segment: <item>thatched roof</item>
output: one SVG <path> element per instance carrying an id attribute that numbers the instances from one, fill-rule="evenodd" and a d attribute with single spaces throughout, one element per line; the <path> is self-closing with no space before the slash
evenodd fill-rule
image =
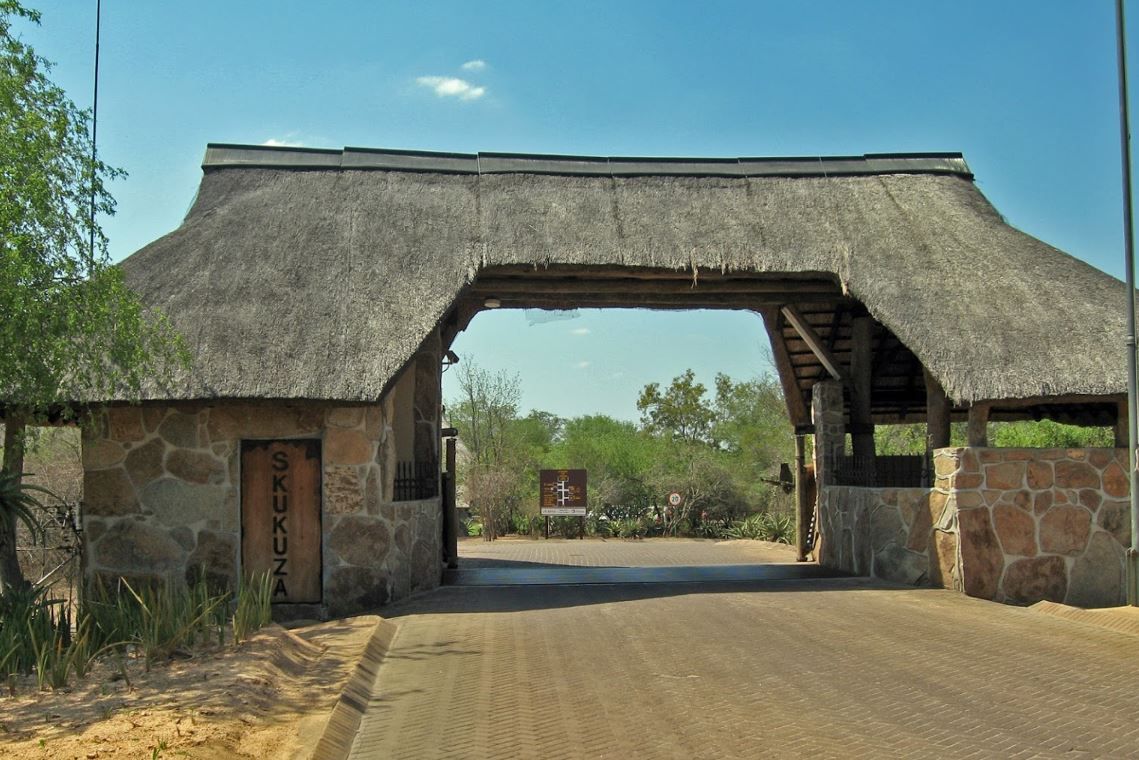
<path id="1" fill-rule="evenodd" d="M 455 317 L 455 306 L 476 292 L 479 273 L 605 270 L 704 273 L 712 279 L 743 272 L 771 278 L 812 278 L 833 283 L 839 298 L 855 299 L 937 378 L 955 402 L 1123 393 L 1124 284 L 1007 224 L 974 185 L 970 171 L 959 154 L 796 159 L 622 159 L 209 146 L 197 199 L 182 226 L 122 262 L 129 282 L 147 303 L 162 308 L 186 338 L 195 358 L 193 369 L 173 391 L 150 390 L 148 398 L 375 400 L 434 328 Z"/>

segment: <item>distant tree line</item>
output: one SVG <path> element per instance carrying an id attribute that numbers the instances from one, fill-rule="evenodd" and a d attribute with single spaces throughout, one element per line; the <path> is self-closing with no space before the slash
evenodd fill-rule
<path id="1" fill-rule="evenodd" d="M 643 386 L 637 399 L 638 423 L 595 414 L 564 419 L 544 410 L 521 415 L 518 375 L 484 369 L 471 360 L 457 366 L 459 395 L 447 401 L 448 421 L 458 429 L 463 448 L 458 475 L 461 499 L 469 505 L 475 528 L 488 539 L 506 533 L 535 533 L 543 523 L 538 510 L 538 470 L 545 468 L 582 468 L 588 470 L 589 531 L 619 535 L 729 535 L 752 515 L 788 517 L 770 537 L 782 539 L 790 523 L 792 497 L 767 480 L 777 478 L 781 463 L 793 461 L 793 434 L 779 382 L 771 376 L 739 381 L 718 373 L 711 393 L 690 368 L 663 387 L 658 382 Z M 1112 430 L 1080 427 L 1047 421 L 989 424 L 990 445 L 1004 447 L 1112 447 Z M 925 453 L 926 426 L 920 424 L 877 426 L 875 436 L 878 455 Z M 952 425 L 952 445 L 965 446 L 965 424 Z M 667 495 L 674 490 L 683 496 L 680 508 L 667 507 Z M 558 520 L 567 533 L 579 529 L 576 520 Z"/>
<path id="2" fill-rule="evenodd" d="M 780 465 L 793 457 L 792 431 L 778 382 L 768 377 L 736 382 L 725 374 L 716 375 L 713 393 L 689 369 L 663 388 L 656 382 L 643 387 L 636 404 L 641 420 L 635 423 L 603 415 L 588 415 L 566 419 L 540 410 L 521 416 L 518 376 L 485 370 L 472 361 L 457 365 L 460 394 L 447 402 L 448 422 L 457 429 L 466 450 L 459 467 L 459 487 L 486 538 L 509 532 L 529 533 L 538 530 L 538 470 L 545 468 L 585 468 L 588 472 L 589 528 L 596 533 L 627 528 L 632 534 L 717 535 L 733 523 L 755 512 L 789 513 L 792 502 L 778 487 L 759 479 L 777 477 Z M 666 505 L 669 492 L 681 493 L 682 505 L 674 509 Z M 577 527 L 564 520 L 568 531 Z"/>

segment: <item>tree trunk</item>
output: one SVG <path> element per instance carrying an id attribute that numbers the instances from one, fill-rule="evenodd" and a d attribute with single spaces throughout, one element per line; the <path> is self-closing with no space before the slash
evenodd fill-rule
<path id="1" fill-rule="evenodd" d="M 16 522 L 11 520 L 10 529 L 6 521 L 0 520 L 0 590 L 26 586 L 27 582 L 20 567 L 16 547 Z M 24 462 L 24 443 L 26 424 L 23 419 L 11 414 L 5 423 L 3 462 L 3 472 L 15 474 L 18 482 L 22 477 Z"/>

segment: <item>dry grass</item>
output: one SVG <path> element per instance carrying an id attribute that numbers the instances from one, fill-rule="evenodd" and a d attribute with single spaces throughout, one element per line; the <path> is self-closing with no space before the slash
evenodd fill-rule
<path id="1" fill-rule="evenodd" d="M 130 663 L 124 680 L 113 662 L 100 663 L 88 678 L 66 691 L 36 692 L 33 684 L 22 684 L 16 696 L 0 698 L 0 756 L 19 760 L 51 758 L 150 758 L 157 749 L 157 757 L 220 758 L 304 758 L 318 738 L 345 681 L 379 620 L 375 617 L 360 617 L 309 626 L 289 631 L 275 625 L 262 630 L 240 646 L 175 660 L 144 672 L 141 661 Z"/>

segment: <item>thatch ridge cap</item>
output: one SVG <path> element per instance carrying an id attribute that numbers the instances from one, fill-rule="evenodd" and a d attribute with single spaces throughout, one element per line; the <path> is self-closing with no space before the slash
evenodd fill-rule
<path id="1" fill-rule="evenodd" d="M 243 168 L 406 171 L 475 174 L 499 174 L 504 173 L 605 176 L 819 177 L 884 174 L 956 174 L 972 181 L 973 175 L 962 154 L 957 152 L 884 153 L 838 156 L 791 156 L 695 157 L 663 156 L 596 156 L 488 151 L 475 153 L 444 152 L 400 149 L 347 147 L 339 149 L 209 143 L 202 164 L 203 170 Z"/>

